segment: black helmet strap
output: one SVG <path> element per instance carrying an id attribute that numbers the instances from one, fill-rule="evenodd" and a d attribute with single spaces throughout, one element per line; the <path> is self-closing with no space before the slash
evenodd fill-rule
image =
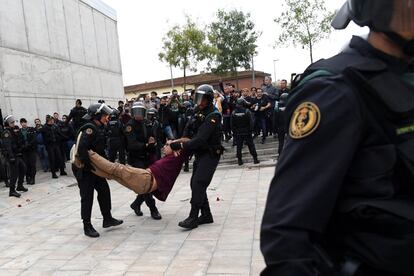
<path id="1" fill-rule="evenodd" d="M 414 39 L 410 40 L 408 40 L 404 38 L 398 34 L 394 32 L 385 32 L 386 35 L 397 45 L 402 49 L 405 54 L 409 56 L 414 57 Z"/>

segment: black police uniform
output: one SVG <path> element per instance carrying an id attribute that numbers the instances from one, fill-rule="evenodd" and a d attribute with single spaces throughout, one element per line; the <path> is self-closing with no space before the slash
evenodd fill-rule
<path id="1" fill-rule="evenodd" d="M 274 115 L 274 129 L 275 129 L 278 136 L 278 153 L 280 157 L 280 155 L 284 146 L 284 144 L 286 133 L 286 126 L 285 111 L 287 99 L 287 93 L 283 93 L 280 97 L 280 99 L 278 103 L 277 101 L 277 106 Z"/>
<path id="2" fill-rule="evenodd" d="M 59 121 L 55 124 L 57 124 L 59 130 L 60 136 L 60 145 L 62 157 L 63 162 L 70 159 L 70 151 L 68 143 L 70 140 L 74 141 L 75 139 L 75 132 L 71 124 L 66 124 L 68 123 L 61 121 Z"/>
<path id="3" fill-rule="evenodd" d="M 412 275 L 414 268 L 413 260 L 414 252 L 414 98 L 413 66 L 378 51 L 362 38 L 354 37 L 351 42 L 350 49 L 335 57 L 316 63 L 295 90 L 287 105 L 286 114 L 290 120 L 289 135 L 278 163 L 275 176 L 271 184 L 261 230 L 261 247 L 267 266 L 261 275 L 334 275 L 339 270 L 352 270 L 348 275 Z M 358 274 L 351 273 L 354 267 L 359 268 Z"/>
<path id="4" fill-rule="evenodd" d="M 183 149 L 187 152 L 193 153 L 195 157 L 193 165 L 193 172 L 191 180 L 191 209 L 189 217 L 178 225 L 185 228 L 195 228 L 205 220 L 209 222 L 213 222 L 207 195 L 207 189 L 212 179 L 219 162 L 223 149 L 221 144 L 222 140 L 221 123 L 222 116 L 211 103 L 206 109 L 197 111 L 194 116 L 194 120 L 191 120 L 193 124 L 188 124 L 184 133 L 184 137 L 189 137 L 189 132 L 193 130 L 194 134 L 190 141 L 182 144 Z M 201 218 L 197 221 L 200 210 L 201 210 Z M 171 146 L 174 151 L 174 144 Z"/>
<path id="5" fill-rule="evenodd" d="M 107 126 L 108 146 L 108 157 L 110 162 L 115 162 L 115 161 L 119 152 L 119 161 L 122 165 L 126 163 L 125 146 L 125 137 L 123 132 L 124 128 L 122 122 L 117 118 L 111 118 Z"/>
<path id="6" fill-rule="evenodd" d="M 27 190 L 23 185 L 25 175 L 26 171 L 26 166 L 23 160 L 23 154 L 22 152 L 24 144 L 20 132 L 20 130 L 17 126 L 13 128 L 6 127 L 2 134 L 2 144 L 4 151 L 6 155 L 6 160 L 8 161 L 10 172 L 10 187 L 9 196 L 18 196 L 19 198 L 20 194 L 16 193 L 16 181 L 17 183 L 17 191 L 25 192 Z"/>
<path id="7" fill-rule="evenodd" d="M 79 131 L 82 132 L 78 147 L 78 151 L 79 159 L 85 166 L 82 170 L 73 166 L 73 172 L 77 180 L 80 191 L 81 201 L 81 216 L 84 223 L 91 223 L 91 215 L 94 197 L 94 190 L 96 190 L 98 194 L 97 198 L 100 207 L 101 213 L 104 219 L 111 219 L 111 198 L 110 189 L 107 180 L 94 174 L 92 171 L 92 167 L 89 159 L 88 150 L 92 150 L 102 156 L 106 158 L 105 147 L 105 143 L 106 139 L 105 134 L 105 129 L 104 125 L 97 126 L 93 121 L 82 126 Z"/>
<path id="8" fill-rule="evenodd" d="M 3 146 L 3 142 L 2 135 L 4 130 L 0 125 L 1 130 L 0 131 L 0 181 L 4 181 L 6 187 L 9 187 L 9 180 L 10 176 L 9 171 L 9 165 L 7 159 L 7 151 L 5 147 Z"/>
<path id="9" fill-rule="evenodd" d="M 242 156 L 242 152 L 243 144 L 246 143 L 248 147 L 250 153 L 254 159 L 254 163 L 258 163 L 257 154 L 252 135 L 253 133 L 253 128 L 254 124 L 251 112 L 243 106 L 236 105 L 236 109 L 232 112 L 231 121 L 231 127 L 236 141 L 237 151 L 237 156 L 239 165 L 243 165 Z"/>
<path id="10" fill-rule="evenodd" d="M 79 107 L 75 106 L 75 107 L 71 109 L 70 113 L 67 118 L 66 120 L 66 124 L 68 124 L 72 119 L 73 123 L 73 127 L 76 134 L 77 133 L 82 125 L 86 122 L 85 121 L 83 118 L 87 113 L 87 109 L 81 106 Z"/>
<path id="11" fill-rule="evenodd" d="M 152 134 L 148 131 L 145 120 L 139 121 L 132 119 L 126 124 L 125 130 L 125 134 L 127 143 L 126 147 L 128 151 L 128 164 L 136 168 L 146 169 L 150 164 L 150 152 L 155 153 L 155 144 L 149 145 L 147 146 L 149 139 Z M 131 205 L 131 207 L 135 212 L 138 216 L 142 216 L 142 213 L 140 207 L 144 201 L 149 208 L 152 216 L 159 213 L 158 212 L 155 201 L 152 194 L 146 194 L 144 195 L 138 195 L 135 201 Z"/>
<path id="12" fill-rule="evenodd" d="M 27 169 L 26 172 L 26 182 L 31 185 L 35 184 L 36 167 L 37 155 L 37 145 L 36 141 L 37 133 L 36 129 L 32 127 L 28 127 L 20 129 L 20 134 L 22 137 L 23 146 L 22 147 L 22 151 L 23 159 Z"/>
<path id="13" fill-rule="evenodd" d="M 41 130 L 48 155 L 49 160 L 49 164 L 53 178 L 56 178 L 56 172 L 60 169 L 61 176 L 66 174 L 65 169 L 65 164 L 63 159 L 62 152 L 60 147 L 61 137 L 58 126 L 55 124 L 49 125 L 51 124 L 45 124 L 41 129 Z"/>
<path id="14" fill-rule="evenodd" d="M 161 126 L 159 122 L 156 117 L 155 117 L 150 120 L 145 120 L 147 130 L 149 135 L 150 136 L 154 137 L 156 141 L 155 149 L 154 150 L 150 152 L 150 162 L 151 164 L 157 160 L 161 159 L 161 150 L 163 143 L 162 144 L 162 139 L 163 135 Z"/>

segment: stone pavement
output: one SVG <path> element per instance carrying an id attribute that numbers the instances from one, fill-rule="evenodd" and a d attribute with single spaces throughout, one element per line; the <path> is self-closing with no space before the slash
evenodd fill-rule
<path id="1" fill-rule="evenodd" d="M 184 231 L 177 226 L 178 222 L 188 216 L 190 191 L 189 182 L 191 174 L 187 173 L 181 174 L 167 202 L 156 202 L 163 217 L 162 221 L 155 221 L 150 218 L 148 209 L 143 205 L 144 217 L 137 217 L 129 207 L 135 196 L 132 192 L 114 182 L 110 182 L 114 217 L 125 220 L 122 226 L 108 230 L 102 229 L 102 219 L 96 199 L 94 205 L 92 222 L 101 235 L 97 240 L 84 237 L 80 215 L 79 193 L 73 177 L 61 177 L 56 180 L 50 179 L 50 174 L 41 174 L 38 178 L 39 185 L 29 186 L 30 191 L 20 199 L 8 198 L 7 188 L 0 187 L 0 275 L 190 275 L 258 275 L 265 265 L 259 249 L 260 226 L 269 183 L 274 173 L 274 167 L 246 167 L 217 171 L 208 192 L 215 220 L 214 224 L 202 226 L 191 231 Z"/>

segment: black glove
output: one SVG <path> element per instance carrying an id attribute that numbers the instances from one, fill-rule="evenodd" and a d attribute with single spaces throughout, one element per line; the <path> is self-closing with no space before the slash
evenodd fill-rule
<path id="1" fill-rule="evenodd" d="M 177 142 L 173 142 L 175 143 L 171 143 L 170 146 L 173 151 L 177 151 L 182 149 L 181 143 Z"/>

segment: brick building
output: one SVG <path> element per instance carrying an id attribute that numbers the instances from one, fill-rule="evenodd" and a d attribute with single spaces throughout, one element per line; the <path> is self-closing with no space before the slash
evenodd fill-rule
<path id="1" fill-rule="evenodd" d="M 222 76 L 220 76 L 210 73 L 187 76 L 186 81 L 186 89 L 193 89 L 202 84 L 209 84 L 218 89 L 220 80 L 222 80 L 224 84 L 229 82 L 238 85 L 238 89 L 249 88 L 253 86 L 260 87 L 264 82 L 264 78 L 271 75 L 270 74 L 258 71 L 254 71 L 255 77 L 255 83 L 253 83 L 253 71 L 243 71 L 238 73 L 238 82 L 235 77 L 230 74 Z M 175 89 L 180 93 L 184 92 L 184 77 L 173 79 L 174 87 L 172 87 L 171 79 L 163 80 L 159 81 L 128 86 L 124 87 L 126 99 L 130 100 L 133 98 L 137 98 L 142 97 L 148 94 L 152 91 L 156 91 L 159 96 L 171 94 L 171 90 Z"/>

